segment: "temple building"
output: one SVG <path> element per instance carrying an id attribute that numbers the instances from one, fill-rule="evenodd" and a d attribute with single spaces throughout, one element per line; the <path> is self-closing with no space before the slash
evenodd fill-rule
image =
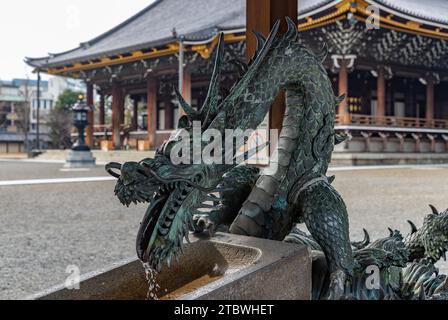
<path id="1" fill-rule="evenodd" d="M 448 1 L 442 0 L 299 0 L 298 5 L 298 26 L 303 44 L 318 52 L 326 44 L 329 52 L 324 64 L 330 75 L 336 93 L 348 95 L 338 108 L 336 129 L 347 133 L 351 139 L 338 147 L 337 153 L 398 154 L 397 159 L 407 154 L 429 154 L 434 161 L 448 161 Z M 158 0 L 118 26 L 72 50 L 42 58 L 27 58 L 26 62 L 38 72 L 85 80 L 87 87 L 87 102 L 92 105 L 95 89 L 100 98 L 98 106 L 90 115 L 90 125 L 87 138 L 92 147 L 108 149 L 128 148 L 143 150 L 157 147 L 175 129 L 180 112 L 173 95 L 173 85 L 180 88 L 186 100 L 194 106 L 200 105 L 204 100 L 213 66 L 213 57 L 219 34 L 224 32 L 226 44 L 226 66 L 222 81 L 228 89 L 238 77 L 238 67 L 234 60 L 246 61 L 246 0 L 196 0 L 192 1 Z M 132 102 L 132 112 L 125 112 L 125 101 Z M 107 106 L 111 107 L 111 121 L 106 122 Z"/>

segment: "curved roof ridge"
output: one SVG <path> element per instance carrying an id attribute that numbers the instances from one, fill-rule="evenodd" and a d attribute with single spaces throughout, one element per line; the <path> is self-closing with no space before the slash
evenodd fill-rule
<path id="1" fill-rule="evenodd" d="M 448 23 L 448 0 L 432 0 L 428 1 L 416 0 L 368 0 L 368 2 L 372 3 L 376 3 L 383 6 L 387 8 L 404 14 L 417 19 L 425 20 L 426 23 L 431 22 L 443 24 L 446 28 Z M 426 10 L 419 10 L 424 9 Z"/>
<path id="2" fill-rule="evenodd" d="M 176 27 L 177 33 L 195 41 L 208 39 L 218 31 L 227 30 L 238 30 L 246 28 L 246 18 L 245 13 L 246 0 L 188 0 L 156 0 L 142 10 L 111 29 L 73 49 L 40 58 L 25 58 L 27 63 L 37 68 L 57 67 L 107 55 L 120 54 L 130 50 L 140 50 L 149 47 L 165 45 L 175 40 L 172 31 Z M 381 8 L 394 14 L 410 18 L 429 25 L 448 29 L 448 0 L 365 0 L 367 3 L 377 5 Z M 332 6 L 348 0 L 299 0 L 299 16 L 313 15 Z"/>

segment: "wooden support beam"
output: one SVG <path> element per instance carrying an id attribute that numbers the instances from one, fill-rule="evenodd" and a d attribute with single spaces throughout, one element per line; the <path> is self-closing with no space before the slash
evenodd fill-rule
<path id="1" fill-rule="evenodd" d="M 256 49 L 256 38 L 252 32 L 252 30 L 256 30 L 266 36 L 269 34 L 272 27 L 277 20 L 281 20 L 279 34 L 284 34 L 287 30 L 287 25 L 285 19 L 286 16 L 290 17 L 293 21 L 297 21 L 298 17 L 298 4 L 297 0 L 246 0 L 246 10 L 247 19 L 246 38 L 247 48 L 246 53 L 248 62 L 253 56 Z M 281 92 L 273 104 L 270 113 L 270 125 L 271 129 L 281 129 L 285 108 L 285 96 L 284 92 Z"/>
<path id="2" fill-rule="evenodd" d="M 340 118 L 341 124 L 345 124 L 349 122 L 348 117 L 349 116 L 347 100 L 348 96 L 348 61 L 344 59 L 341 59 L 339 63 L 340 63 L 338 80 L 339 81 L 338 88 L 339 96 L 345 95 L 345 99 L 341 101 L 338 107 L 338 114 Z"/>
<path id="3" fill-rule="evenodd" d="M 132 123 L 132 130 L 135 131 L 138 129 L 138 107 L 139 101 L 138 96 L 133 96 L 133 106 Z"/>
<path id="4" fill-rule="evenodd" d="M 377 118 L 381 118 L 385 116 L 386 114 L 386 83 L 385 72 L 384 68 L 379 68 L 378 72 L 377 83 L 377 105 L 376 116 Z"/>
<path id="5" fill-rule="evenodd" d="M 125 123 L 125 104 L 126 96 L 127 96 L 125 91 L 122 87 L 122 93 L 120 105 L 120 125 L 126 124 Z"/>
<path id="6" fill-rule="evenodd" d="M 94 90 L 92 82 L 87 84 L 86 97 L 86 102 L 90 109 L 87 116 L 88 120 L 88 124 L 86 132 L 86 144 L 91 148 L 95 147 L 94 146 Z"/>
<path id="7" fill-rule="evenodd" d="M 174 128 L 174 110 L 173 105 L 171 102 L 171 98 L 167 98 L 164 100 L 165 104 L 165 129 L 169 130 Z"/>
<path id="8" fill-rule="evenodd" d="M 121 115 L 123 107 L 123 91 L 118 83 L 114 82 L 112 88 L 112 137 L 113 145 L 115 150 L 121 150 Z"/>
<path id="9" fill-rule="evenodd" d="M 188 69 L 184 69 L 183 76 L 182 86 L 182 90 L 181 92 L 183 97 L 187 103 L 191 105 L 191 89 L 191 74 Z M 180 107 L 179 113 L 179 117 L 181 117 L 185 114 L 184 110 Z M 174 119 L 174 121 L 178 121 L 178 119 Z"/>
<path id="10" fill-rule="evenodd" d="M 426 121 L 428 126 L 431 126 L 432 123 L 434 118 L 434 90 L 435 82 L 433 78 L 431 77 L 427 77 L 426 82 L 427 80 L 426 93 Z"/>
<path id="11" fill-rule="evenodd" d="M 100 94 L 99 111 L 99 124 L 101 125 L 105 125 L 105 94 L 103 93 Z"/>
<path id="12" fill-rule="evenodd" d="M 153 78 L 149 78 L 147 82 L 147 126 L 149 145 L 150 148 L 154 148 L 157 147 L 156 144 L 157 117 L 157 80 Z"/>

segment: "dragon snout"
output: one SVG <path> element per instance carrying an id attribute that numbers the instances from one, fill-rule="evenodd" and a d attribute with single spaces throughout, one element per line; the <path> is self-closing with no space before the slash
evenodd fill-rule
<path id="1" fill-rule="evenodd" d="M 134 180 L 135 176 L 139 174 L 149 178 L 149 175 L 144 167 L 138 163 L 134 162 L 129 162 L 122 164 L 115 162 L 110 162 L 105 167 L 106 171 L 112 176 L 118 179 L 123 181 L 123 183 L 127 184 Z"/>

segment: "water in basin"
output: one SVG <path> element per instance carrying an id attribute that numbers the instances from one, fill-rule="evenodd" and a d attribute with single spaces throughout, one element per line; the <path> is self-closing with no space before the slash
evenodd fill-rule
<path id="1" fill-rule="evenodd" d="M 259 250 L 253 248 L 212 241 L 198 241 L 187 246 L 183 255 L 181 255 L 178 262 L 176 262 L 169 268 L 165 265 L 162 269 L 161 273 L 157 275 L 157 286 L 153 286 L 156 290 L 155 296 L 163 300 L 170 300 L 180 298 L 186 294 L 191 293 L 212 283 L 219 281 L 227 276 L 240 270 L 253 263 L 259 258 L 260 254 Z"/>
<path id="2" fill-rule="evenodd" d="M 210 292 L 218 286 L 232 281 L 230 275 L 249 267 L 261 258 L 261 250 L 241 245 L 234 245 L 227 242 L 220 242 L 216 240 L 196 239 L 196 241 L 186 245 L 183 255 L 179 256 L 179 261 L 174 261 L 169 269 L 167 265 L 162 267 L 162 271 L 158 274 L 146 274 L 141 262 L 137 260 L 129 261 L 110 268 L 100 270 L 84 277 L 80 284 L 80 290 L 68 290 L 62 285 L 52 288 L 43 293 L 37 295 L 35 299 L 50 300 L 144 300 L 148 298 L 159 298 L 165 300 L 180 299 L 184 296 L 190 294 L 195 295 Z M 153 287 L 151 291 L 155 295 L 148 297 L 148 280 L 152 281 Z"/>

